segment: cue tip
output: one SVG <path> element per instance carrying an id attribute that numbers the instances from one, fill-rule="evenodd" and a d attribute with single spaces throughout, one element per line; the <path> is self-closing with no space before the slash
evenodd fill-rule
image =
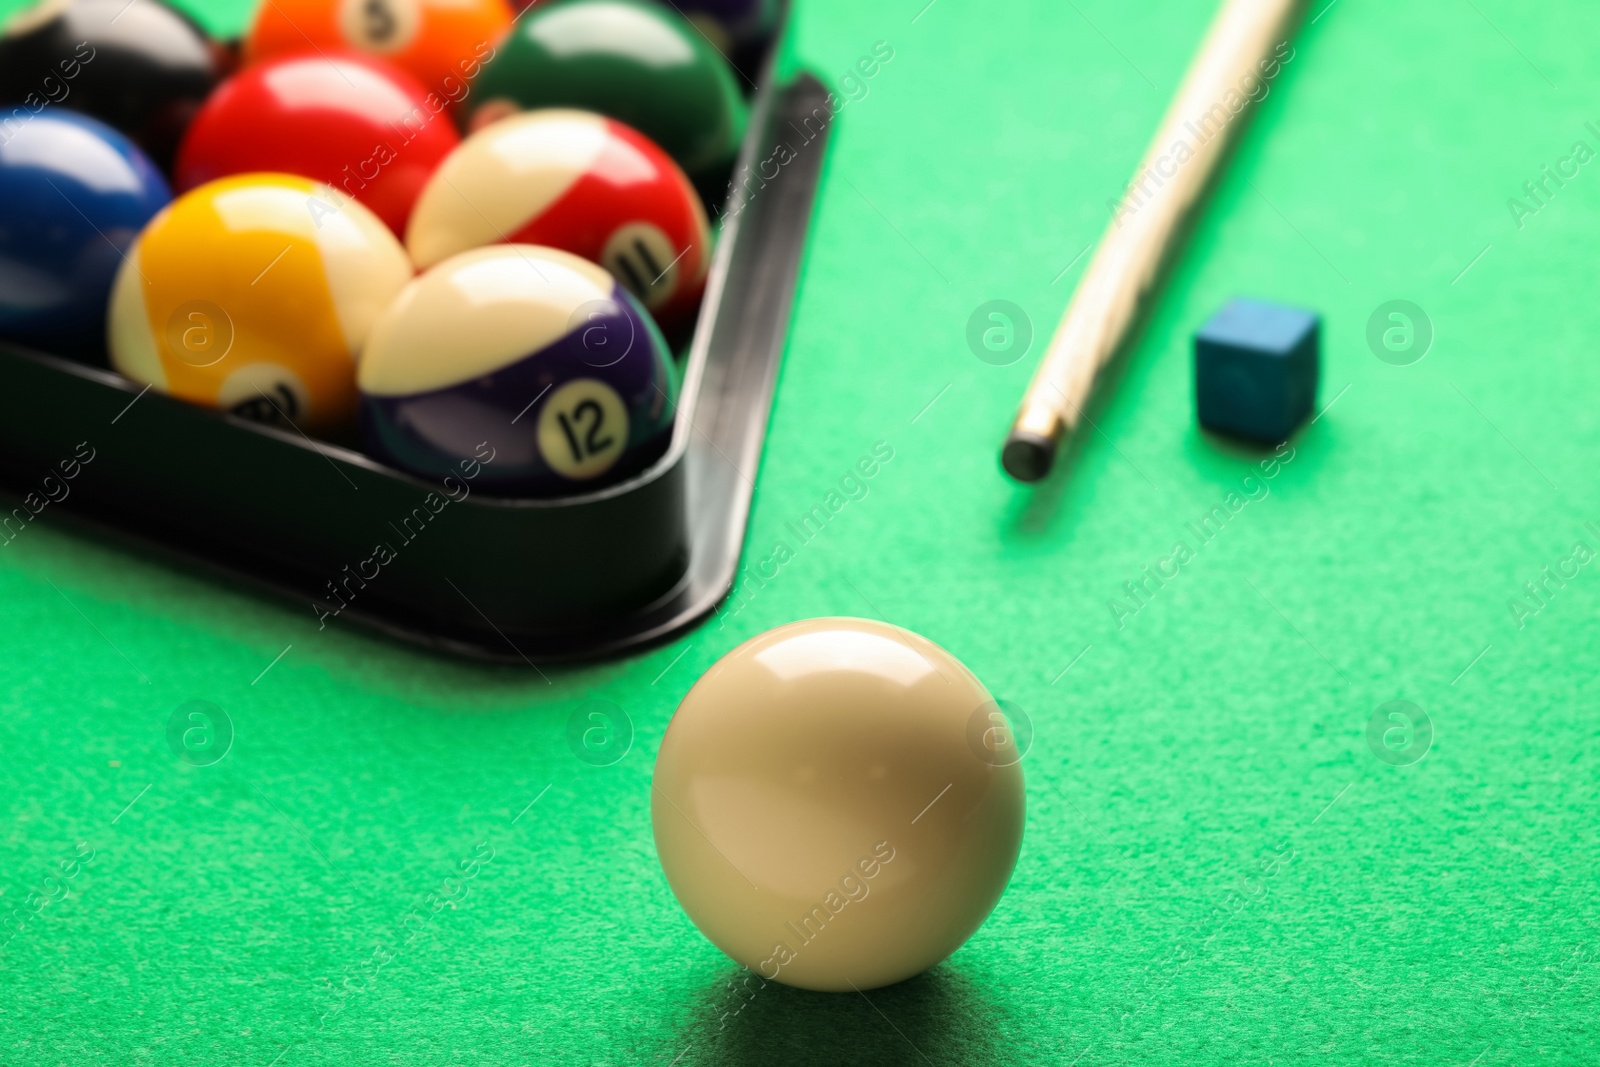
<path id="1" fill-rule="evenodd" d="M 1001 461 L 1004 470 L 1018 482 L 1033 483 L 1043 479 L 1052 468 L 1058 444 L 1054 438 L 1027 430 L 1015 429 L 1010 432 L 1002 450 Z"/>

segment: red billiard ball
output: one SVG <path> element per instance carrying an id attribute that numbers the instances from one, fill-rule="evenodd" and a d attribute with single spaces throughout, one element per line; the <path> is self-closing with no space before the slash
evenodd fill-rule
<path id="1" fill-rule="evenodd" d="M 180 149 L 174 178 L 180 193 L 225 176 L 253 172 L 284 172 L 324 182 L 372 210 L 398 236 L 403 235 L 415 201 L 437 166 L 460 142 L 448 111 L 449 101 L 425 88 L 404 71 L 373 57 L 344 54 L 290 56 L 249 67 L 223 84 L 197 115 Z"/>
<path id="2" fill-rule="evenodd" d="M 408 250 L 421 269 L 467 249 L 505 241 L 555 247 L 602 265 L 650 310 L 668 333 L 688 324 L 701 298 L 710 258 L 710 234 L 702 203 L 684 173 L 659 146 L 626 125 L 588 111 L 549 109 L 521 113 L 492 123 L 467 138 L 441 166 L 419 198 L 406 237 Z"/>

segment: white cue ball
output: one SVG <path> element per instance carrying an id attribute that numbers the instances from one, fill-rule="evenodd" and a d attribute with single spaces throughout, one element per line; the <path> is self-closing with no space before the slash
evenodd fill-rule
<path id="1" fill-rule="evenodd" d="M 1007 885 L 1021 846 L 1025 806 L 1020 754 L 989 692 L 956 658 L 925 639 L 884 623 L 854 618 L 823 618 L 787 624 L 747 641 L 720 659 L 689 691 L 667 728 L 653 772 L 652 817 L 657 850 L 669 884 L 692 921 L 719 949 L 766 979 L 814 991 L 868 990 L 910 978 L 949 956 L 983 923 Z"/>

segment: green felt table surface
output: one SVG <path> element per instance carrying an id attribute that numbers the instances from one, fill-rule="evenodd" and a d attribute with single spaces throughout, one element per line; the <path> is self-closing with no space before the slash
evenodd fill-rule
<path id="1" fill-rule="evenodd" d="M 1600 780 L 1600 529 L 1600 302 L 1594 299 L 1600 172 L 1574 144 L 1600 151 L 1599 19 L 1568 4 L 1318 2 L 1061 476 L 1033 490 L 1001 477 L 996 451 L 1039 353 L 1210 18 L 1210 3 L 798 0 L 785 55 L 835 85 L 881 41 L 894 55 L 838 112 L 746 540 L 748 562 L 789 550 L 777 575 L 683 638 L 632 658 L 541 673 L 442 660 L 352 629 L 66 529 L 48 513 L 0 551 L 0 914 L 32 916 L 0 933 L 0 1060 L 8 1065 L 1038 1064 L 1581 1063 L 1595 1058 Z M 676 704 L 705 668 L 745 638 L 792 619 L 831 614 L 883 617 L 941 643 L 1032 718 L 1025 841 L 1008 893 L 966 946 L 924 977 L 863 996 L 727 988 L 740 972 L 697 932 L 673 899 L 655 857 L 648 811 L 653 757 Z M 1321 410 L 1278 460 L 1199 431 L 1192 412 L 1191 332 L 1236 293 L 1313 308 L 1325 316 Z M 990 299 L 1012 300 L 1032 318 L 1033 351 L 1009 367 L 980 361 L 965 340 L 969 315 Z M 179 762 L 165 740 L 174 708 L 210 700 L 232 720 L 233 749 L 210 767 Z M 1368 316 L 1394 298 L 1420 305 L 1436 336 L 1420 362 L 1393 366 L 1367 345 Z M 580 762 L 564 739 L 570 714 L 603 698 L 632 721 L 632 749 L 608 767 Z M 878 445 L 893 456 L 811 541 L 790 529 Z M 1424 710 L 1434 736 L 1420 761 L 1421 734 L 1369 743 L 1373 714 L 1398 699 Z M 25 902 L 67 861 L 67 895 L 34 914 Z M 220 3 L 198 11 L 214 28 L 238 30 L 245 7 Z M 1569 175 L 1534 201 L 1522 188 L 1548 165 Z M 1228 519 L 1203 538 L 1194 524 L 1219 505 Z"/>

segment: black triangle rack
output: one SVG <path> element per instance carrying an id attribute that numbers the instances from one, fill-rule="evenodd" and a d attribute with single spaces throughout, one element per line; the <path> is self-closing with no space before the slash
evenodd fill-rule
<path id="1" fill-rule="evenodd" d="M 514 500 L 435 485 L 380 465 L 356 451 L 152 394 L 103 368 L 0 344 L 0 489 L 12 497 L 0 518 L 0 541 L 11 542 L 36 516 L 70 521 L 297 602 L 321 625 L 363 624 L 402 639 L 471 658 L 529 664 L 598 658 L 668 639 L 713 612 L 734 582 L 828 131 L 827 91 L 806 73 L 779 83 L 770 62 L 758 90 L 687 364 L 672 446 L 661 460 L 637 477 L 592 494 L 551 500 Z"/>

